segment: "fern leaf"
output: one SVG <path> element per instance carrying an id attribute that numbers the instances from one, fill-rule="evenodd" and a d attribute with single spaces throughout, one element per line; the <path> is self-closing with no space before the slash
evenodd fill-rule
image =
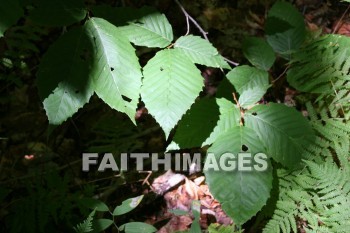
<path id="1" fill-rule="evenodd" d="M 350 38 L 339 35 L 326 35 L 317 40 L 312 42 L 303 49 L 296 53 L 293 59 L 291 68 L 287 73 L 288 82 L 297 89 L 302 91 L 316 93 L 326 93 L 332 95 L 338 95 L 336 100 L 340 101 L 350 94 L 349 89 L 344 90 L 344 86 L 349 86 L 349 79 L 348 75 L 349 69 L 350 43 Z M 341 90 L 340 96 L 337 94 Z"/>
<path id="2" fill-rule="evenodd" d="M 96 210 L 93 210 L 85 220 L 81 223 L 80 223 L 75 227 L 74 228 L 75 232 L 80 233 L 85 233 L 93 231 L 92 227 L 93 223 L 92 223 L 94 215 L 95 215 Z"/>

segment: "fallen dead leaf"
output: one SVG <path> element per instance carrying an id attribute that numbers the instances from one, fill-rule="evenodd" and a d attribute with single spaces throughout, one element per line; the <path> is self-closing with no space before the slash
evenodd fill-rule
<path id="1" fill-rule="evenodd" d="M 215 218 L 217 223 L 225 225 L 232 224 L 232 219 L 227 216 L 222 209 L 220 203 L 214 199 L 210 192 L 208 186 L 204 182 L 204 176 L 198 177 L 194 177 L 193 181 L 181 174 L 177 174 L 169 170 L 163 175 L 155 179 L 152 186 L 155 192 L 163 196 L 167 206 L 167 211 L 166 215 L 170 214 L 171 220 L 157 232 L 166 233 L 187 230 L 192 222 L 193 221 L 193 217 L 191 213 L 191 205 L 194 200 L 199 200 L 201 205 L 201 212 L 200 223 L 202 228 L 205 230 L 212 221 L 213 217 Z M 177 216 L 169 212 L 169 210 L 183 210 L 189 214 L 185 216 Z"/>

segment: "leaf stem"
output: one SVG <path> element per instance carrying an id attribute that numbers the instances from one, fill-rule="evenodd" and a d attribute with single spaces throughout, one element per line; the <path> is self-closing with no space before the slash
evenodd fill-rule
<path id="1" fill-rule="evenodd" d="M 240 118 L 240 125 L 242 126 L 244 125 L 243 121 L 244 123 L 244 112 L 240 105 L 239 101 L 237 100 L 235 92 L 232 93 L 235 103 L 236 102 L 237 107 L 239 108 L 241 117 Z"/>

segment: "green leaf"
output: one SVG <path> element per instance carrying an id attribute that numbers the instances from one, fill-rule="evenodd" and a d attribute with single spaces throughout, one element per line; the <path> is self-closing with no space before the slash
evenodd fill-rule
<path id="1" fill-rule="evenodd" d="M 255 88 L 260 87 L 263 89 L 267 89 L 268 85 L 269 85 L 268 80 L 268 74 L 266 71 L 258 69 L 254 67 L 246 66 L 248 65 L 244 65 L 235 68 L 226 75 L 227 78 L 234 87 L 239 94 L 242 95 L 244 91 Z"/>
<path id="2" fill-rule="evenodd" d="M 95 44 L 94 63 L 90 74 L 92 77 L 95 91 L 100 98 L 111 107 L 121 112 L 125 112 L 134 123 L 141 84 L 141 68 L 138 62 L 138 58 L 135 54 L 135 50 L 126 38 L 122 36 L 120 31 L 113 25 L 103 19 L 95 18 L 91 18 L 87 23 L 85 27 L 89 35 L 90 41 Z"/>
<path id="3" fill-rule="evenodd" d="M 201 204 L 200 201 L 196 200 L 194 200 L 194 202 L 193 200 L 191 204 L 191 208 L 194 218 L 195 216 L 195 221 L 199 221 L 200 219 L 200 208 Z"/>
<path id="4" fill-rule="evenodd" d="M 239 108 L 231 102 L 226 99 L 222 98 L 218 99 L 216 99 L 217 104 L 219 107 L 219 113 L 220 111 L 219 119 L 214 129 L 210 135 L 202 145 L 203 146 L 212 144 L 220 135 L 226 132 L 232 128 L 236 126 L 239 126 L 240 122 L 240 117 L 241 117 Z"/>
<path id="5" fill-rule="evenodd" d="M 4 0 L 0 1 L 0 13 L 1 17 L 0 30 L 0 38 L 4 36 L 4 32 L 10 27 L 16 23 L 23 15 L 23 10 L 20 6 L 18 0 Z"/>
<path id="6" fill-rule="evenodd" d="M 234 223 L 233 225 L 224 226 L 226 225 L 221 225 L 217 223 L 213 223 L 209 225 L 208 229 L 208 233 L 234 233 L 232 232 L 237 233 L 242 231 L 235 231 L 235 227 Z"/>
<path id="7" fill-rule="evenodd" d="M 171 130 L 177 123 L 185 112 L 191 107 L 203 86 L 203 79 L 200 72 L 197 67 L 177 50 L 168 49 L 160 51 L 151 59 L 148 62 L 144 68 L 144 78 L 141 90 L 141 96 L 150 114 L 154 116 L 156 120 L 160 125 L 165 133 L 166 138 L 167 138 Z"/>
<path id="8" fill-rule="evenodd" d="M 153 13 L 155 13 L 156 9 L 152 7 L 145 6 L 140 8 L 126 7 L 112 7 L 108 5 L 98 5 L 90 7 L 92 12 L 93 12 L 94 17 L 102 18 L 115 25 L 116 26 L 123 26 L 127 24 L 127 23 L 141 18 Z"/>
<path id="9" fill-rule="evenodd" d="M 125 233 L 152 233 L 157 231 L 157 229 L 151 225 L 141 222 L 131 222 L 124 224 L 121 227 L 120 225 L 120 229 L 125 231 Z"/>
<path id="10" fill-rule="evenodd" d="M 244 90 L 242 94 L 240 96 L 238 101 L 241 107 L 246 108 L 246 109 L 258 102 L 264 95 L 266 93 L 267 89 L 270 86 L 255 86 L 255 87 Z"/>
<path id="11" fill-rule="evenodd" d="M 130 198 L 122 202 L 122 204 L 116 207 L 113 212 L 113 216 L 123 215 L 124 214 L 129 212 L 138 206 L 141 201 L 142 201 L 143 197 L 143 195 L 138 196 L 133 198 Z"/>
<path id="12" fill-rule="evenodd" d="M 289 168 L 296 168 L 300 163 L 304 149 L 314 138 L 314 134 L 312 129 L 306 118 L 303 117 L 299 112 L 294 109 L 281 104 L 270 103 L 269 105 L 259 105 L 254 107 L 245 113 L 245 117 L 244 118 L 246 126 L 254 129 L 262 140 L 268 152 L 276 161 Z"/>
<path id="13" fill-rule="evenodd" d="M 275 61 L 275 54 L 271 46 L 264 40 L 263 39 L 254 37 L 250 37 L 250 38 L 245 39 L 243 43 L 243 52 L 244 56 L 248 59 L 250 63 L 260 69 L 267 70 L 265 71 L 269 70 Z"/>
<path id="14" fill-rule="evenodd" d="M 83 205 L 91 209 L 98 211 L 105 212 L 109 211 L 109 209 L 107 205 L 101 201 L 97 199 L 91 198 L 82 198 L 80 201 L 82 204 Z"/>
<path id="15" fill-rule="evenodd" d="M 155 13 L 146 16 L 127 26 L 121 27 L 121 34 L 125 35 L 130 41 L 136 45 L 150 47 L 154 47 L 163 48 L 169 45 L 173 39 L 173 33 L 172 28 L 164 14 Z"/>
<path id="16" fill-rule="evenodd" d="M 199 221 L 193 221 L 191 225 L 189 233 L 202 233 Z"/>
<path id="17" fill-rule="evenodd" d="M 200 147 L 205 140 L 209 137 L 217 123 L 219 119 L 219 107 L 216 99 L 201 99 L 192 105 L 191 109 L 185 114 L 179 123 L 174 136 L 173 140 L 167 148 L 167 151 L 172 150 L 183 149 L 187 149 L 196 147 Z"/>
<path id="18" fill-rule="evenodd" d="M 102 232 L 103 231 L 109 227 L 113 224 L 113 220 L 107 219 L 98 219 L 93 221 L 93 228 L 92 226 L 93 230 L 92 233 Z"/>
<path id="19" fill-rule="evenodd" d="M 302 14 L 298 12 L 296 8 L 288 2 L 279 1 L 275 3 L 269 11 L 265 26 L 265 30 L 267 35 L 267 40 L 268 42 L 274 50 L 276 52 L 282 55 L 285 59 L 290 59 L 290 53 L 296 50 L 301 46 L 305 39 L 306 35 L 304 20 Z"/>
<path id="20" fill-rule="evenodd" d="M 264 153 L 266 150 L 258 134 L 251 129 L 241 126 L 237 126 L 232 128 L 218 138 L 208 150 L 207 163 L 209 154 L 213 154 L 219 166 L 220 164 L 220 158 L 224 162 L 222 155 L 226 153 L 233 153 L 236 157 L 236 170 L 227 172 L 221 164 L 219 171 L 213 169 L 203 168 L 209 188 L 214 197 L 220 202 L 224 211 L 234 220 L 235 224 L 240 225 L 244 223 L 257 213 L 265 204 L 270 195 L 270 191 L 272 186 L 272 175 L 269 160 L 265 160 L 267 163 L 267 170 L 263 171 L 257 171 L 252 167 L 252 171 L 244 171 L 237 169 L 239 163 L 238 158 L 243 158 L 241 153 L 243 146 L 247 149 L 246 153 L 251 153 L 253 156 L 257 153 Z M 250 165 L 259 165 L 252 160 Z M 225 164 L 227 165 L 233 159 L 228 159 Z"/>
<path id="21" fill-rule="evenodd" d="M 87 39 L 86 32 L 80 27 L 66 33 L 55 42 L 51 46 L 43 57 L 40 64 L 38 74 L 37 73 L 39 93 L 44 102 L 44 108 L 48 117 L 50 124 L 57 125 L 61 123 L 71 116 L 89 100 L 93 93 L 92 84 L 89 77 L 89 71 L 92 64 L 92 54 L 93 48 Z"/>
<path id="22" fill-rule="evenodd" d="M 82 20 L 85 18 L 87 11 L 85 10 L 84 1 L 82 0 L 48 0 L 34 0 L 35 9 L 31 11 L 29 16 L 31 20 L 38 24 L 42 25 L 53 26 L 62 26 L 69 25 Z"/>
<path id="23" fill-rule="evenodd" d="M 183 210 L 179 209 L 170 209 L 169 212 L 177 216 L 181 216 L 188 215 L 188 211 Z"/>
<path id="24" fill-rule="evenodd" d="M 174 47 L 178 49 L 184 53 L 193 63 L 195 63 L 212 67 L 218 67 L 230 69 L 232 68 L 228 64 L 218 52 L 216 48 L 208 41 L 198 36 L 189 35 L 187 36 L 182 36 L 175 42 Z"/>

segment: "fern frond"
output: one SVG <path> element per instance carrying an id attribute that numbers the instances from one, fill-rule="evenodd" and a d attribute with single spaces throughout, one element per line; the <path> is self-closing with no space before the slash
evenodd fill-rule
<path id="1" fill-rule="evenodd" d="M 339 160 L 340 166 L 341 167 L 343 168 L 345 172 L 349 173 L 350 169 L 349 156 L 350 140 L 347 140 L 345 137 L 344 140 L 343 139 L 342 143 L 336 142 L 334 142 L 334 146 L 335 152 L 336 153 Z"/>
<path id="2" fill-rule="evenodd" d="M 276 210 L 273 216 L 271 221 L 268 222 L 263 231 L 263 233 L 280 233 L 278 232 L 288 233 L 293 231 L 296 232 L 296 223 L 295 219 L 297 212 L 298 207 L 296 203 L 289 201 L 278 201 Z"/>
<path id="3" fill-rule="evenodd" d="M 310 43 L 305 47 L 296 53 L 292 62 L 292 67 L 287 74 L 288 82 L 297 89 L 305 92 L 320 93 L 319 100 L 327 98 L 333 99 L 329 102 L 342 111 L 348 120 L 350 103 L 349 99 L 350 93 L 350 79 L 349 75 L 350 61 L 348 58 L 350 57 L 350 38 L 338 35 L 326 35 Z"/>
<path id="4" fill-rule="evenodd" d="M 74 228 L 75 232 L 80 233 L 85 233 L 93 231 L 92 227 L 92 223 L 94 215 L 95 215 L 96 209 L 94 209 L 85 220 L 81 223 L 80 223 L 75 227 Z"/>
<path id="5" fill-rule="evenodd" d="M 350 81 L 350 38 L 345 36 L 329 34 L 308 42 L 305 46 L 294 53 L 291 62 L 291 67 L 287 73 L 287 78 L 290 85 L 302 92 L 318 94 L 312 95 L 313 101 L 306 103 L 309 121 L 316 133 L 316 140 L 305 148 L 306 153 L 305 160 L 306 167 L 297 171 L 290 171 L 281 169 L 277 170 L 278 185 L 277 189 L 279 193 L 276 208 L 272 217 L 265 227 L 263 232 L 311 232 L 333 232 L 349 232 L 350 214 L 350 182 L 349 178 L 350 172 Z"/>

